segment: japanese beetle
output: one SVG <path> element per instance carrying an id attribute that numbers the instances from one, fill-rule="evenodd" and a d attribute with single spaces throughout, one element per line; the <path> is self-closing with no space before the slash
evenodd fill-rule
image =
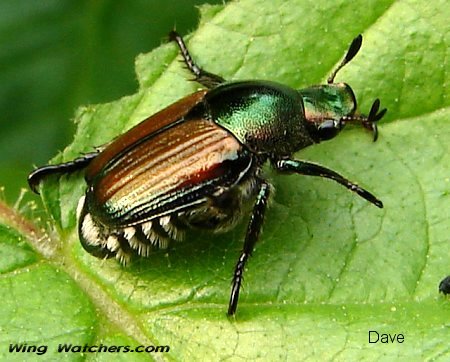
<path id="1" fill-rule="evenodd" d="M 450 294 L 450 276 L 447 276 L 440 282 L 439 287 L 439 292 L 444 293 L 442 294 L 446 295 Z"/>
<path id="2" fill-rule="evenodd" d="M 193 60 L 181 36 L 172 31 L 169 38 L 177 43 L 187 68 L 205 89 L 189 95 L 148 118 L 110 143 L 69 162 L 41 167 L 32 172 L 28 178 L 29 186 L 36 192 L 41 181 L 49 175 L 70 173 L 83 169 L 87 190 L 78 205 L 78 233 L 83 248 L 94 256 L 101 258 L 115 257 L 123 263 L 127 263 L 132 255 L 148 256 L 153 248 L 166 248 L 170 240 L 181 240 L 185 229 L 194 228 L 224 231 L 234 226 L 241 217 L 246 205 L 254 203 L 242 250 L 234 271 L 228 315 L 235 314 L 245 265 L 258 239 L 272 187 L 262 174 L 262 165 L 268 161 L 280 172 L 323 177 L 334 180 L 378 207 L 383 207 L 382 202 L 373 195 L 335 172 L 320 165 L 291 158 L 294 153 L 310 145 L 334 138 L 348 122 L 358 122 L 373 132 L 374 141 L 377 137 L 377 122 L 384 116 L 386 109 L 379 111 L 380 100 L 375 100 L 367 117 L 358 113 L 354 92 L 347 83 L 333 83 L 337 72 L 356 55 L 362 45 L 362 36 L 358 35 L 351 44 L 344 59 L 328 79 L 328 83 L 297 90 L 275 82 L 255 80 L 229 82 L 220 76 L 201 69 Z"/>

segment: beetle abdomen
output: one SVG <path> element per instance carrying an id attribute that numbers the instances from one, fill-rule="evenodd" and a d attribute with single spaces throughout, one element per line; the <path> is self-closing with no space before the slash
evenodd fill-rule
<path id="1" fill-rule="evenodd" d="M 123 264 L 127 264 L 133 254 L 146 257 L 154 250 L 167 248 L 171 240 L 179 241 L 184 238 L 184 232 L 186 228 L 193 228 L 208 229 L 217 232 L 222 232 L 230 229 L 240 220 L 244 209 L 255 196 L 256 186 L 256 179 L 251 172 L 242 182 L 230 188 L 217 191 L 215 195 L 208 196 L 206 202 L 198 206 L 194 206 L 185 210 L 151 220 L 143 223 L 121 228 L 113 228 L 108 225 L 101 224 L 90 211 L 90 204 L 86 202 L 86 196 L 81 197 L 77 210 L 78 218 L 78 231 L 81 244 L 86 251 L 99 258 L 108 258 L 115 257 Z"/>
<path id="2" fill-rule="evenodd" d="M 80 201 L 79 212 L 79 234 L 84 248 L 92 254 L 99 257 L 115 257 L 126 262 L 130 254 L 148 255 L 154 247 L 161 248 L 167 247 L 170 240 L 181 239 L 183 227 L 215 228 L 222 229 L 235 223 L 238 217 L 232 205 L 241 204 L 243 195 L 252 193 L 245 189 L 251 186 L 251 180 L 257 166 L 254 157 L 227 131 L 210 121 L 203 119 L 192 119 L 175 123 L 172 127 L 131 146 L 124 152 L 107 161 L 88 186 L 85 198 Z M 240 184 L 247 185 L 242 189 Z"/>
<path id="3" fill-rule="evenodd" d="M 113 228 L 100 224 L 89 210 L 89 204 L 85 202 L 86 199 L 84 195 L 80 200 L 77 211 L 78 215 L 78 230 L 81 243 L 84 249 L 94 256 L 101 258 L 105 258 L 116 257 L 121 263 L 127 264 L 132 254 L 147 256 L 154 250 L 160 248 L 164 249 L 168 247 L 170 240 L 183 240 L 184 232 L 180 226 L 176 224 L 174 216 L 166 216 L 149 221 L 138 225 L 121 228 Z"/>

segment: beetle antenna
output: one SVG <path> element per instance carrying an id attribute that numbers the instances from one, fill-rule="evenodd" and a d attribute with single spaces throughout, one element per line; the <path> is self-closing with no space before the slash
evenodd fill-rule
<path id="1" fill-rule="evenodd" d="M 376 99 L 372 105 L 369 115 L 366 119 L 367 120 L 362 119 L 362 124 L 365 128 L 370 129 L 372 130 L 373 134 L 373 139 L 374 143 L 376 141 L 378 137 L 378 133 L 377 122 L 384 116 L 387 111 L 386 107 L 379 112 L 378 113 L 380 105 L 380 100 Z"/>
<path id="2" fill-rule="evenodd" d="M 361 123 L 363 127 L 367 129 L 372 131 L 373 135 L 373 141 L 375 142 L 378 138 L 378 131 L 377 122 L 383 118 L 387 111 L 386 107 L 379 112 L 380 104 L 380 100 L 376 99 L 372 105 L 368 116 L 360 115 L 355 115 L 347 117 L 344 117 L 343 122 L 354 122 L 356 121 Z"/>
<path id="3" fill-rule="evenodd" d="M 354 38 L 345 56 L 341 62 L 336 69 L 332 72 L 327 81 L 328 85 L 334 82 L 334 79 L 337 74 L 340 70 L 341 69 L 354 58 L 359 51 L 361 47 L 362 43 L 362 36 L 360 33 L 358 36 Z"/>

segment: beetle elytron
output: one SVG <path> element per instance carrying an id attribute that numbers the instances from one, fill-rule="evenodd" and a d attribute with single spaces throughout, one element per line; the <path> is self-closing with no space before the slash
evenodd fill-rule
<path id="1" fill-rule="evenodd" d="M 196 228 L 224 231 L 234 226 L 248 203 L 253 205 L 242 251 L 235 267 L 228 313 L 232 316 L 236 311 L 244 268 L 259 236 L 272 187 L 262 174 L 262 165 L 268 161 L 279 172 L 325 177 L 334 180 L 380 208 L 383 204 L 375 196 L 333 171 L 319 165 L 290 158 L 294 153 L 310 145 L 334 138 L 348 122 L 358 122 L 373 132 L 375 141 L 377 137 L 377 122 L 384 116 L 386 109 L 379 111 L 380 100 L 375 100 L 367 117 L 356 112 L 356 98 L 350 86 L 344 83 L 333 83 L 337 72 L 356 55 L 361 46 L 362 36 L 355 37 L 344 58 L 325 84 L 296 90 L 275 82 L 253 80 L 229 82 L 217 75 L 203 70 L 193 61 L 183 40 L 176 32 L 170 32 L 170 39 L 177 43 L 189 71 L 195 76 L 195 80 L 206 88 L 189 95 L 148 118 L 107 145 L 66 163 L 41 167 L 32 172 L 28 179 L 30 187 L 36 192 L 41 181 L 49 175 L 70 173 L 84 169 L 87 189 L 78 206 L 78 233 L 83 248 L 94 256 L 101 258 L 115 257 L 125 264 L 133 254 L 148 256 L 153 248 L 165 248 L 170 240 L 180 240 L 186 228 Z"/>

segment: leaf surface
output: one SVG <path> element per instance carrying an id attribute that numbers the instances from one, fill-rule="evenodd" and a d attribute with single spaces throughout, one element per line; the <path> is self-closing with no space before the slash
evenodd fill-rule
<path id="1" fill-rule="evenodd" d="M 59 237 L 50 238 L 56 249 L 46 254 L 30 232 L 11 231 L 5 226 L 0 232 L 9 260 L 3 264 L 4 304 L 4 341 L 18 340 L 13 328 L 22 328 L 22 340 L 53 345 L 62 339 L 74 343 L 116 343 L 170 345 L 170 353 L 162 356 L 170 360 L 239 359 L 337 360 L 410 358 L 449 359 L 450 309 L 449 299 L 437 294 L 439 281 L 449 273 L 450 241 L 448 235 L 450 213 L 449 142 L 450 126 L 448 52 L 450 42 L 449 9 L 444 1 L 425 2 L 417 1 L 271 1 L 241 0 L 222 7 L 202 7 L 202 23 L 187 39 L 193 55 L 204 68 L 230 79 L 270 79 L 298 88 L 324 82 L 356 34 L 363 33 L 364 41 L 360 53 L 336 78 L 351 85 L 365 114 L 376 97 L 388 111 L 380 126 L 380 139 L 375 144 L 361 128 L 348 129 L 332 141 L 300 151 L 295 157 L 316 162 L 335 170 L 376 194 L 385 204 L 381 211 L 333 182 L 316 178 L 269 175 L 277 190 L 266 218 L 264 231 L 246 271 L 243 291 L 235 321 L 225 317 L 230 288 L 230 281 L 245 232 L 245 223 L 225 235 L 189 232 L 186 242 L 172 244 L 170 251 L 160 251 L 125 268 L 113 261 L 96 260 L 81 249 L 75 231 L 75 208 L 85 186 L 80 174 L 46 182 L 42 191 L 45 206 L 58 227 Z M 136 94 L 111 103 L 80 108 L 77 113 L 77 131 L 72 144 L 55 161 L 65 161 L 106 142 L 154 112 L 198 88 L 196 84 L 185 80 L 190 76 L 180 64 L 174 44 L 168 44 L 137 58 L 136 66 L 140 87 Z M 368 331 L 404 335 L 405 343 L 369 344 Z M 17 319 L 12 329 L 7 322 L 19 304 L 23 315 L 41 316 L 42 320 Z M 37 325 L 43 326 L 37 338 Z M 39 251 L 36 255 L 28 245 Z"/>

